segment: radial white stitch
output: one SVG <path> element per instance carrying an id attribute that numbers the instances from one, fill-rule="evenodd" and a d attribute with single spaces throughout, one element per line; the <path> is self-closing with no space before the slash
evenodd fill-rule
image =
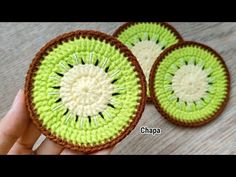
<path id="1" fill-rule="evenodd" d="M 107 61 L 108 61 L 108 57 L 107 59 L 106 57 L 102 66 L 102 68 L 104 68 L 105 69 Z"/>
<path id="2" fill-rule="evenodd" d="M 71 114 L 69 112 L 66 116 L 65 124 L 66 123 L 67 124 L 71 116 Z"/>
<path id="3" fill-rule="evenodd" d="M 145 32 L 144 35 L 144 39 L 147 40 L 148 36 L 147 32 Z"/>
<path id="4" fill-rule="evenodd" d="M 78 58 L 76 53 L 74 53 L 73 56 L 73 58 L 76 64 L 78 64 Z"/>
<path id="5" fill-rule="evenodd" d="M 110 78 L 111 76 L 112 78 L 117 75 L 120 71 L 119 69 L 115 71 L 111 74 Z"/>
<path id="6" fill-rule="evenodd" d="M 90 64 L 94 63 L 93 62 L 93 52 L 90 52 Z"/>
<path id="7" fill-rule="evenodd" d="M 65 71 L 69 70 L 68 69 L 61 61 L 60 63 L 60 67 Z"/>
<path id="8" fill-rule="evenodd" d="M 111 114 L 106 110 L 104 110 L 104 112 L 107 116 L 107 117 L 111 119 Z"/>
<path id="9" fill-rule="evenodd" d="M 49 92 L 48 95 L 59 95 L 61 93 L 59 92 Z"/>
<path id="10" fill-rule="evenodd" d="M 50 76 L 48 77 L 51 81 L 52 80 L 60 81 L 60 78 L 57 76 Z"/>
<path id="11" fill-rule="evenodd" d="M 116 105 L 121 106 L 122 103 L 119 103 L 113 100 L 109 101 L 115 106 Z"/>
<path id="12" fill-rule="evenodd" d="M 95 116 L 93 117 L 96 128 L 98 126 L 97 117 L 98 116 Z"/>
<path id="13" fill-rule="evenodd" d="M 63 104 L 59 104 L 61 105 L 58 105 L 51 109 L 53 111 L 54 111 L 63 106 Z"/>
<path id="14" fill-rule="evenodd" d="M 83 126 L 84 118 L 82 117 L 80 117 L 80 127 L 82 130 Z"/>
<path id="15" fill-rule="evenodd" d="M 117 87 L 119 88 L 115 87 L 114 90 L 114 91 L 125 90 L 127 89 L 124 87 Z"/>

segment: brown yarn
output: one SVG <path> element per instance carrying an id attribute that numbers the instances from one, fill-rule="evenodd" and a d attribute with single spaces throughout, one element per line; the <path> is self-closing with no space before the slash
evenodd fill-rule
<path id="1" fill-rule="evenodd" d="M 173 32 L 179 41 L 178 43 L 184 42 L 183 41 L 183 39 L 179 32 L 171 25 L 169 23 L 163 22 L 150 22 L 148 23 L 160 24 L 160 25 L 165 27 L 171 30 L 171 32 Z M 113 34 L 113 36 L 117 38 L 119 35 L 130 27 L 139 23 L 142 23 L 140 22 L 128 22 L 124 24 L 119 27 Z M 147 97 L 147 103 L 151 103 L 152 101 L 151 97 Z M 164 51 L 168 49 L 167 47 Z"/>
<path id="2" fill-rule="evenodd" d="M 135 127 L 141 117 L 142 113 L 143 113 L 146 101 L 146 84 L 145 77 L 139 64 L 136 58 L 126 46 L 113 37 L 103 33 L 95 31 L 89 30 L 79 30 L 63 34 L 57 37 L 49 42 L 42 48 L 40 50 L 35 56 L 30 66 L 26 76 L 25 87 L 25 98 L 28 111 L 29 109 L 30 116 L 33 122 L 37 127 L 46 137 L 55 142 L 61 145 L 66 148 L 76 151 L 78 151 L 86 153 L 90 153 L 102 150 L 107 148 L 112 147 L 126 137 Z M 32 101 L 32 97 L 33 79 L 43 56 L 48 54 L 54 48 L 58 45 L 65 41 L 73 40 L 75 38 L 80 38 L 78 37 L 86 38 L 86 37 L 90 39 L 93 38 L 110 44 L 123 53 L 134 66 L 140 80 L 141 90 L 141 97 L 138 107 L 137 105 L 137 110 L 136 114 L 133 118 L 128 128 L 127 128 L 118 136 L 114 139 L 107 142 L 103 144 L 95 146 L 81 146 L 73 144 L 62 139 L 53 134 L 43 126 L 41 120 L 40 122 L 39 117 Z"/>
<path id="3" fill-rule="evenodd" d="M 151 70 L 150 74 L 149 83 L 149 87 L 151 95 L 152 102 L 153 102 L 155 106 L 162 116 L 171 122 L 177 125 L 189 127 L 197 127 L 206 124 L 214 119 L 220 115 L 223 111 L 229 99 L 230 85 L 230 75 L 226 65 L 222 57 L 214 50 L 208 46 L 207 46 L 203 44 L 192 41 L 188 41 L 177 44 L 176 44 L 170 47 L 159 56 L 156 60 Z M 205 49 L 210 52 L 218 58 L 220 62 L 223 66 L 226 72 L 227 82 L 228 80 L 227 87 L 227 94 L 225 99 L 219 107 L 219 108 L 213 115 L 206 118 L 206 119 L 194 122 L 185 122 L 179 121 L 175 118 L 164 111 L 159 102 L 157 99 L 154 88 L 155 76 L 155 74 L 161 62 L 168 54 L 177 49 L 188 46 L 196 46 L 196 45 L 201 47 L 201 48 Z"/>

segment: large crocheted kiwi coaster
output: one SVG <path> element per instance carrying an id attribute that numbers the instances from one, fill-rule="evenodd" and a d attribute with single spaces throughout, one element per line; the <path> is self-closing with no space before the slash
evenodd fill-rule
<path id="1" fill-rule="evenodd" d="M 26 97 L 26 103 L 33 121 L 42 132 L 50 139 L 66 148 L 87 153 L 93 152 L 113 146 L 124 138 L 135 127 L 143 112 L 146 100 L 146 88 L 145 77 L 136 59 L 127 47 L 111 36 L 95 31 L 76 31 L 61 35 L 46 44 L 37 54 L 33 60 L 27 75 L 25 87 Z"/>
<path id="2" fill-rule="evenodd" d="M 228 70 L 221 56 L 215 51 L 209 47 L 195 42 L 183 42 L 185 43 L 175 45 L 163 52 L 153 65 L 150 76 L 150 88 L 151 96 L 156 107 L 163 116 L 170 121 L 176 124 L 186 126 L 199 126 L 207 123 L 218 116 L 223 110 L 228 100 L 230 87 L 230 79 Z"/>
<path id="3" fill-rule="evenodd" d="M 157 23 L 151 22 L 143 22 L 135 23 L 129 22 L 121 26 L 115 31 L 113 35 L 117 38 L 129 48 L 136 57 L 140 64 L 142 68 L 146 78 L 148 84 L 150 71 L 153 64 L 158 56 L 165 50 L 172 45 L 183 41 L 181 35 L 176 31 L 174 27 L 173 27 L 167 23 L 155 22 Z M 148 88 L 147 91 L 148 101 L 150 101 L 150 93 Z"/>

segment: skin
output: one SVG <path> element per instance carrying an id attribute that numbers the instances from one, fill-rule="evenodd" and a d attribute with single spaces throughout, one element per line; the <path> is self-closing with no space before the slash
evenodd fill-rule
<path id="1" fill-rule="evenodd" d="M 31 120 L 25 104 L 24 93 L 22 90 L 19 90 L 10 109 L 6 115 L 0 121 L 0 154 L 3 155 L 9 154 L 10 155 L 28 154 L 41 155 L 87 155 L 81 152 L 77 152 L 67 149 L 66 149 L 48 139 L 46 139 L 39 145 L 37 149 L 34 150 L 32 149 L 35 143 L 38 139 L 41 134 L 39 130 L 35 126 Z M 107 155 L 111 153 L 113 148 L 109 148 L 92 154 L 90 155 Z"/>

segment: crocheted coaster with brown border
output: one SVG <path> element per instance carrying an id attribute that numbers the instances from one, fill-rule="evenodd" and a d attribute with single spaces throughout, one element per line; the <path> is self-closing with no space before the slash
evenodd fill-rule
<path id="1" fill-rule="evenodd" d="M 135 57 L 127 47 L 113 37 L 100 32 L 79 30 L 61 35 L 47 43 L 36 55 L 31 64 L 27 74 L 25 86 L 26 102 L 31 118 L 38 128 L 51 140 L 67 148 L 81 152 L 90 153 L 114 146 L 129 134 L 138 122 L 143 112 L 146 101 L 146 88 L 145 77 Z"/>
<path id="2" fill-rule="evenodd" d="M 151 68 L 157 57 L 165 50 L 172 45 L 183 41 L 181 36 L 174 27 L 167 23 L 161 22 L 129 22 L 121 26 L 115 31 L 113 35 L 129 48 L 136 57 L 140 64 L 142 68 L 145 75 L 147 81 L 149 80 L 149 76 Z M 151 102 L 149 89 L 147 89 L 147 92 L 148 102 Z"/>
<path id="3" fill-rule="evenodd" d="M 213 49 L 205 45 L 194 42 L 183 42 L 183 43 L 172 46 L 160 55 L 155 62 L 152 68 L 150 75 L 149 88 L 150 86 L 151 97 L 158 111 L 167 119 L 173 123 L 179 125 L 193 127 L 203 125 L 220 115 L 224 108 L 229 98 L 230 84 L 230 78 L 228 70 L 221 56 Z"/>

